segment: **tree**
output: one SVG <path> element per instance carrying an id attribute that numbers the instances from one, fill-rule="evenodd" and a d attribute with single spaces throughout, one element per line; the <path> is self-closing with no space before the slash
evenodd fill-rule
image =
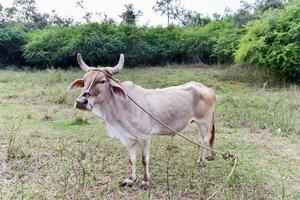
<path id="1" fill-rule="evenodd" d="M 203 15 L 197 11 L 189 10 L 184 7 L 180 4 L 180 0 L 157 0 L 155 5 L 152 9 L 156 12 L 160 12 L 161 15 L 166 15 L 168 19 L 168 27 L 170 24 L 170 20 L 172 19 L 178 21 L 181 25 L 186 26 L 203 26 L 211 22 L 211 19 L 207 16 L 208 17 L 203 17 Z"/>
<path id="2" fill-rule="evenodd" d="M 213 13 L 213 19 L 215 20 L 219 20 L 221 17 L 221 15 L 217 13 Z"/>
<path id="3" fill-rule="evenodd" d="M 257 13 L 257 14 L 261 14 L 270 9 L 279 9 L 283 8 L 284 2 L 287 2 L 283 0 L 256 0 L 255 5 L 254 3 L 254 8 Z"/>
<path id="4" fill-rule="evenodd" d="M 14 22 L 15 20 L 17 10 L 14 6 L 5 8 L 1 5 L 0 6 L 0 26 L 6 26 Z"/>
<path id="5" fill-rule="evenodd" d="M 3 12 L 4 8 L 1 4 L 0 2 L 0 23 L 1 25 L 4 21 L 4 13 Z"/>
<path id="6" fill-rule="evenodd" d="M 11 63 L 18 64 L 25 62 L 24 61 L 22 57 L 22 48 L 26 43 L 26 33 L 21 29 L 17 27 L 8 27 L 4 28 L 0 28 L 0 63 L 13 64 Z"/>
<path id="7" fill-rule="evenodd" d="M 74 20 L 73 18 L 67 17 L 69 18 L 64 18 L 58 15 L 57 14 L 55 10 L 52 10 L 51 21 L 49 23 L 52 25 L 56 25 L 60 27 L 68 27 L 73 24 Z"/>
<path id="8" fill-rule="evenodd" d="M 34 19 L 38 13 L 37 14 L 37 9 L 35 0 L 15 0 L 14 3 L 15 6 L 18 11 L 18 17 L 20 21 L 23 21 L 28 23 L 32 21 L 33 17 Z"/>
<path id="9" fill-rule="evenodd" d="M 42 13 L 38 11 L 35 0 L 15 0 L 12 7 L 8 7 L 4 8 L 4 7 L 0 5 L 0 26 L 3 27 L 12 26 L 18 24 L 30 31 L 38 29 L 42 29 L 48 26 L 52 26 L 52 25 L 61 27 L 65 27 L 70 26 L 73 22 L 73 18 L 65 18 L 58 16 L 55 10 L 52 11 L 52 13 Z"/>
<path id="10" fill-rule="evenodd" d="M 155 7 L 154 5 L 152 9 L 156 12 L 158 12 L 162 15 L 160 16 L 166 15 L 167 17 L 167 21 L 168 27 L 170 24 L 170 19 L 174 19 L 175 20 L 182 16 L 182 11 L 184 11 L 180 3 L 180 0 L 156 0 Z"/>
<path id="11" fill-rule="evenodd" d="M 49 25 L 49 23 L 50 15 L 47 13 L 42 13 L 38 12 L 38 11 L 35 0 L 15 0 L 14 3 L 15 7 L 16 5 L 17 13 L 17 17 L 18 21 L 23 22 L 24 22 L 27 27 L 27 28 L 32 29 L 36 29 L 36 28 L 40 29 L 45 27 Z"/>
<path id="12" fill-rule="evenodd" d="M 241 0 L 241 8 L 240 8 L 234 13 L 233 18 L 234 21 L 236 26 L 239 27 L 241 27 L 245 25 L 250 21 L 254 19 L 255 19 L 255 15 L 254 17 L 252 10 L 253 12 L 253 5 L 244 0 Z"/>
<path id="13" fill-rule="evenodd" d="M 96 20 L 102 23 L 109 24 L 116 24 L 116 21 L 112 18 L 108 17 L 106 13 L 104 12 L 97 12 L 96 11 L 95 16 L 98 17 L 98 20 Z"/>
<path id="14" fill-rule="evenodd" d="M 235 59 L 237 63 L 245 62 L 253 65 L 257 65 L 271 72 L 275 72 L 281 80 L 300 83 L 300 25 L 299 21 L 300 17 L 300 1 L 295 1 L 285 6 L 281 9 L 275 11 L 271 10 L 267 11 L 259 19 L 247 24 L 245 28 L 246 32 L 240 41 L 239 47 L 235 53 Z"/>
<path id="15" fill-rule="evenodd" d="M 86 8 L 83 3 L 83 0 L 80 0 L 76 2 L 76 6 L 83 10 L 84 12 L 83 18 L 87 24 L 88 23 L 91 21 L 91 20 L 93 12 L 92 14 L 92 12 L 88 12 L 86 9 Z"/>
<path id="16" fill-rule="evenodd" d="M 142 12 L 140 10 L 136 11 L 134 9 L 133 4 L 127 4 L 123 7 L 125 7 L 125 11 L 119 16 L 122 18 L 122 23 L 125 24 L 129 24 L 134 25 L 136 24 L 137 20 L 141 15 L 142 17 Z"/>
<path id="17" fill-rule="evenodd" d="M 225 7 L 224 12 L 224 18 L 231 18 L 233 14 L 232 8 L 231 10 L 229 7 Z"/>
<path id="18" fill-rule="evenodd" d="M 179 20 L 182 25 L 185 26 L 203 26 L 211 22 L 211 20 L 208 16 L 204 18 L 202 14 L 195 11 L 189 10 L 184 10 L 183 12 L 182 10 L 182 15 L 181 15 Z"/>

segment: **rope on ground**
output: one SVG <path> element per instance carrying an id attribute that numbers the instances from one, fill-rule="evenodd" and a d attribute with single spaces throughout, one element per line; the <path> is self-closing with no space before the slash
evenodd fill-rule
<path id="1" fill-rule="evenodd" d="M 237 164 L 237 159 L 238 158 L 234 157 L 234 164 L 229 175 L 227 177 L 224 183 L 216 190 L 214 190 L 216 191 L 212 193 L 206 200 L 210 200 L 211 199 L 225 186 L 230 179 L 231 177 L 232 176 Z"/>

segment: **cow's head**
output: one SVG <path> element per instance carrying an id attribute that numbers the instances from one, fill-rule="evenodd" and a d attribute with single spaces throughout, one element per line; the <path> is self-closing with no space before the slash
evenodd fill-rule
<path id="1" fill-rule="evenodd" d="M 110 99 L 114 95 L 118 96 L 124 99 L 127 97 L 122 87 L 108 77 L 116 74 L 122 70 L 124 65 L 124 56 L 125 55 L 121 54 L 118 64 L 114 67 L 109 67 L 99 68 L 89 67 L 82 59 L 80 54 L 78 52 L 77 59 L 80 66 L 86 73 L 82 79 L 78 79 L 74 81 L 69 85 L 68 90 L 70 92 L 72 92 L 79 88 L 83 88 L 80 96 L 76 99 L 74 107 L 82 110 L 91 109 L 97 105 L 99 105 L 106 100 Z"/>

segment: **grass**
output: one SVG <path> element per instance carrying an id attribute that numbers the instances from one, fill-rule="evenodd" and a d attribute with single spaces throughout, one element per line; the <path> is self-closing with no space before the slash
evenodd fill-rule
<path id="1" fill-rule="evenodd" d="M 83 75 L 83 71 L 74 71 L 49 70 L 32 72 L 24 71 L 1 70 L 0 78 L 0 199 L 166 199 L 170 197 L 174 199 L 205 199 L 221 185 L 230 171 L 232 163 L 218 158 L 203 169 L 195 164 L 198 148 L 175 136 L 173 144 L 171 137 L 152 137 L 150 163 L 151 181 L 152 187 L 150 191 L 144 191 L 139 188 L 142 177 L 141 161 L 138 159 L 138 181 L 133 188 L 119 188 L 119 182 L 125 178 L 129 171 L 128 154 L 118 141 L 108 138 L 104 125 L 92 113 L 79 111 L 73 108 L 73 103 L 78 93 L 67 93 L 66 89 L 69 83 Z M 300 199 L 300 190 L 300 90 L 297 86 L 281 87 L 270 87 L 263 83 L 252 84 L 233 81 L 227 69 L 213 68 L 196 68 L 181 66 L 178 67 L 127 69 L 116 77 L 123 81 L 128 80 L 148 88 L 163 87 L 180 84 L 193 80 L 201 82 L 215 89 L 218 95 L 216 118 L 217 133 L 216 138 L 216 147 L 220 150 L 229 150 L 238 156 L 238 166 L 232 177 L 215 199 Z M 192 123 L 183 133 L 197 142 L 199 140 Z M 169 161 L 169 187 L 167 187 L 167 166 Z"/>

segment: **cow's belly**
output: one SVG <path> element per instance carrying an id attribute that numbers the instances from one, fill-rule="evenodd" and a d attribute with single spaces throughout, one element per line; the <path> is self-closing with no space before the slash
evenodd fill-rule
<path id="1" fill-rule="evenodd" d="M 164 123 L 173 129 L 177 131 L 182 131 L 186 126 L 194 117 L 194 100 L 193 95 L 186 91 L 173 91 L 175 92 L 166 93 L 166 95 L 162 95 L 157 98 L 152 98 L 151 103 L 152 107 L 149 108 L 150 112 L 157 118 Z M 152 119 L 152 129 L 151 134 L 165 135 L 174 134 L 173 132 L 156 121 Z"/>
<path id="2" fill-rule="evenodd" d="M 162 125 L 157 122 L 155 122 L 152 129 L 151 134 L 152 135 L 172 135 L 176 134 L 174 132 L 163 125 Z M 190 118 L 185 118 L 187 119 L 181 119 L 175 120 L 171 122 L 167 123 L 167 126 L 174 130 L 178 132 L 181 132 L 187 125 L 190 121 Z"/>

